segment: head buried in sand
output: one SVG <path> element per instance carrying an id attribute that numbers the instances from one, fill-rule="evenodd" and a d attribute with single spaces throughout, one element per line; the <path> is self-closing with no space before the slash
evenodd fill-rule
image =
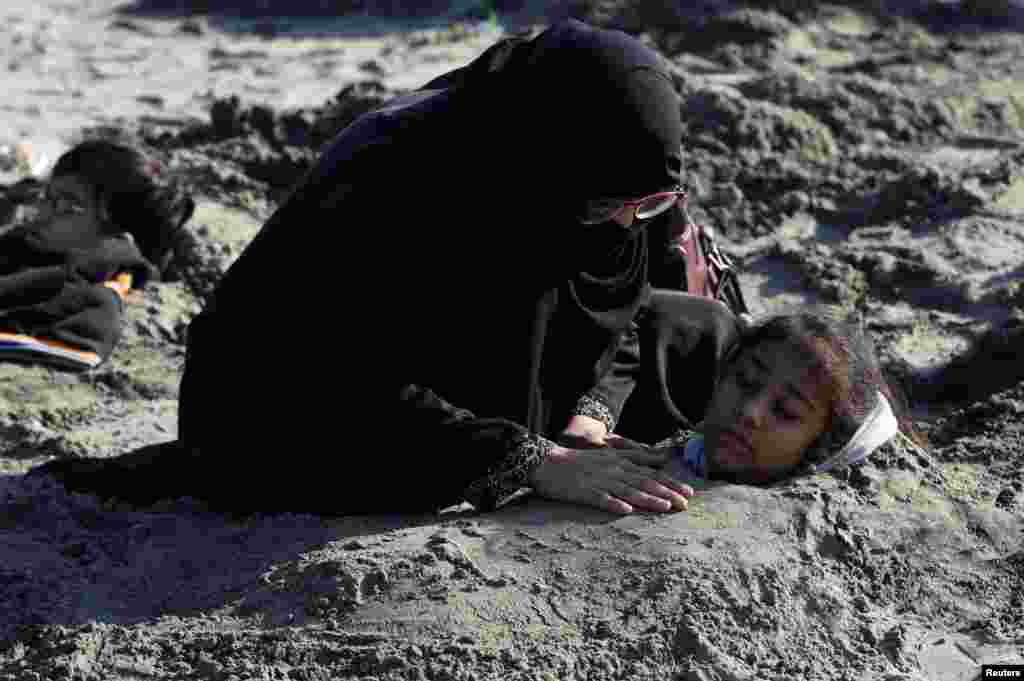
<path id="1" fill-rule="evenodd" d="M 101 139 L 80 142 L 60 157 L 53 168 L 42 208 L 40 227 L 51 242 L 70 244 L 77 240 L 87 241 L 104 235 L 131 234 L 144 257 L 162 271 L 169 262 L 174 235 L 192 215 L 194 204 L 173 176 L 157 161 L 129 144 Z"/>
<path id="2" fill-rule="evenodd" d="M 899 422 L 892 410 L 895 402 L 877 361 L 873 345 L 857 326 L 824 311 L 772 317 L 750 328 L 728 359 L 703 421 L 706 475 L 710 478 L 757 484 L 771 483 L 796 473 L 828 470 L 859 461 L 899 432 Z"/>

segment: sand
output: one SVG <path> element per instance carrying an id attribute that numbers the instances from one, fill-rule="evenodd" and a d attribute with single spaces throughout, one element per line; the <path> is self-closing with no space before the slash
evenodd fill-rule
<path id="1" fill-rule="evenodd" d="M 1024 148 L 1024 44 L 1014 3 L 891 3 L 883 17 L 867 11 L 874 3 L 768 3 L 735 11 L 729 3 L 576 2 L 577 15 L 642 33 L 673 62 L 687 120 L 687 167 L 698 186 L 699 213 L 742 267 L 745 292 L 759 314 L 822 301 L 858 311 L 890 367 L 901 371 L 930 444 L 923 453 L 891 444 L 853 473 L 815 476 L 769 490 L 731 485 L 704 487 L 685 514 L 622 516 L 527 498 L 491 515 L 459 508 L 440 515 L 332 518 L 297 515 L 224 516 L 186 498 L 139 509 L 73 494 L 24 472 L 56 457 L 107 457 L 173 438 L 187 322 L 325 140 L 361 110 L 469 60 L 510 28 L 551 19 L 565 7 L 477 16 L 459 4 L 414 18 L 347 17 L 120 12 L 113 0 L 12 2 L 0 9 L 1 52 L 8 65 L 0 144 L 28 143 L 37 172 L 89 129 L 126 129 L 139 133 L 191 183 L 199 203 L 170 281 L 151 284 L 129 307 L 124 337 L 108 365 L 83 375 L 0 363 L 0 679 L 531 679 L 865 679 L 967 681 L 987 662 L 1024 662 L 1024 346 Z M 981 359 L 941 375 L 965 389 L 943 393 L 926 378 L 979 342 Z M 266 465 L 290 465 L 282 451 Z"/>

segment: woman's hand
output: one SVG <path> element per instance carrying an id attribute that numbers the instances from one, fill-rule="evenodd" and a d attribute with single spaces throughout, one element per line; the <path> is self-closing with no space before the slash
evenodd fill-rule
<path id="1" fill-rule="evenodd" d="M 558 444 L 571 449 L 594 449 L 605 448 L 629 450 L 647 450 L 647 446 L 616 434 L 607 432 L 607 428 L 603 422 L 587 416 L 579 415 L 574 415 L 566 428 L 558 438 Z"/>
<path id="2" fill-rule="evenodd" d="M 584 415 L 574 415 L 567 426 L 559 436 L 557 442 L 564 447 L 578 449 L 590 449 L 607 447 L 606 440 L 608 433 L 607 426 L 601 421 Z"/>
<path id="3" fill-rule="evenodd" d="M 630 450 L 600 451 L 572 449 L 556 446 L 532 474 L 531 483 L 536 493 L 543 497 L 597 507 L 614 513 L 627 514 L 637 510 L 665 512 L 687 510 L 687 498 L 693 494 L 692 488 L 655 469 L 666 462 L 668 454 L 664 452 Z"/>

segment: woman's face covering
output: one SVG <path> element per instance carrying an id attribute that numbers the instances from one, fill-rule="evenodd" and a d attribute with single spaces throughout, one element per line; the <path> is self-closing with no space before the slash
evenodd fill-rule
<path id="1" fill-rule="evenodd" d="M 53 178 L 49 183 L 39 213 L 35 230 L 47 243 L 55 247 L 73 247 L 77 245 L 90 243 L 102 235 L 103 210 L 93 188 L 86 180 L 74 175 L 64 175 Z"/>
<path id="2" fill-rule="evenodd" d="M 825 431 L 829 418 L 829 390 L 815 358 L 799 348 L 785 342 L 769 341 L 744 350 L 728 369 L 717 386 L 704 421 L 706 467 L 708 477 L 752 484 L 770 482 L 786 474 L 799 464 L 804 452 Z"/>
<path id="3" fill-rule="evenodd" d="M 514 154 L 521 150 L 534 157 L 536 150 L 558 151 L 542 164 L 535 164 L 530 178 L 540 192 L 557 188 L 560 195 L 574 201 L 614 197 L 641 197 L 677 185 L 681 182 L 683 129 L 679 96 L 660 56 L 623 32 L 599 29 L 569 20 L 553 27 L 529 43 L 525 59 L 511 60 L 507 76 L 516 75 L 507 91 L 510 102 L 485 120 L 501 123 L 514 134 Z"/>

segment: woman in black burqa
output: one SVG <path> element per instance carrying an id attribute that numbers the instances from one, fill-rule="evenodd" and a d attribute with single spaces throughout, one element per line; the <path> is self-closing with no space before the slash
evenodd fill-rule
<path id="1" fill-rule="evenodd" d="M 192 322 L 180 399 L 179 442 L 131 462 L 52 470 L 69 486 L 133 500 L 191 493 L 226 508 L 344 513 L 430 510 L 467 500 L 481 509 L 495 508 L 525 485 L 545 496 L 621 511 L 684 509 L 689 489 L 655 470 L 662 456 L 637 450 L 599 453 L 564 448 L 554 442 L 575 416 L 585 416 L 611 430 L 631 387 L 637 354 L 632 322 L 648 291 L 648 226 L 631 205 L 611 219 L 601 214 L 604 199 L 639 199 L 678 188 L 682 167 L 679 99 L 657 55 L 624 34 L 568 20 L 532 39 L 503 39 L 470 64 L 356 120 L 339 135 L 222 280 L 207 308 Z"/>

